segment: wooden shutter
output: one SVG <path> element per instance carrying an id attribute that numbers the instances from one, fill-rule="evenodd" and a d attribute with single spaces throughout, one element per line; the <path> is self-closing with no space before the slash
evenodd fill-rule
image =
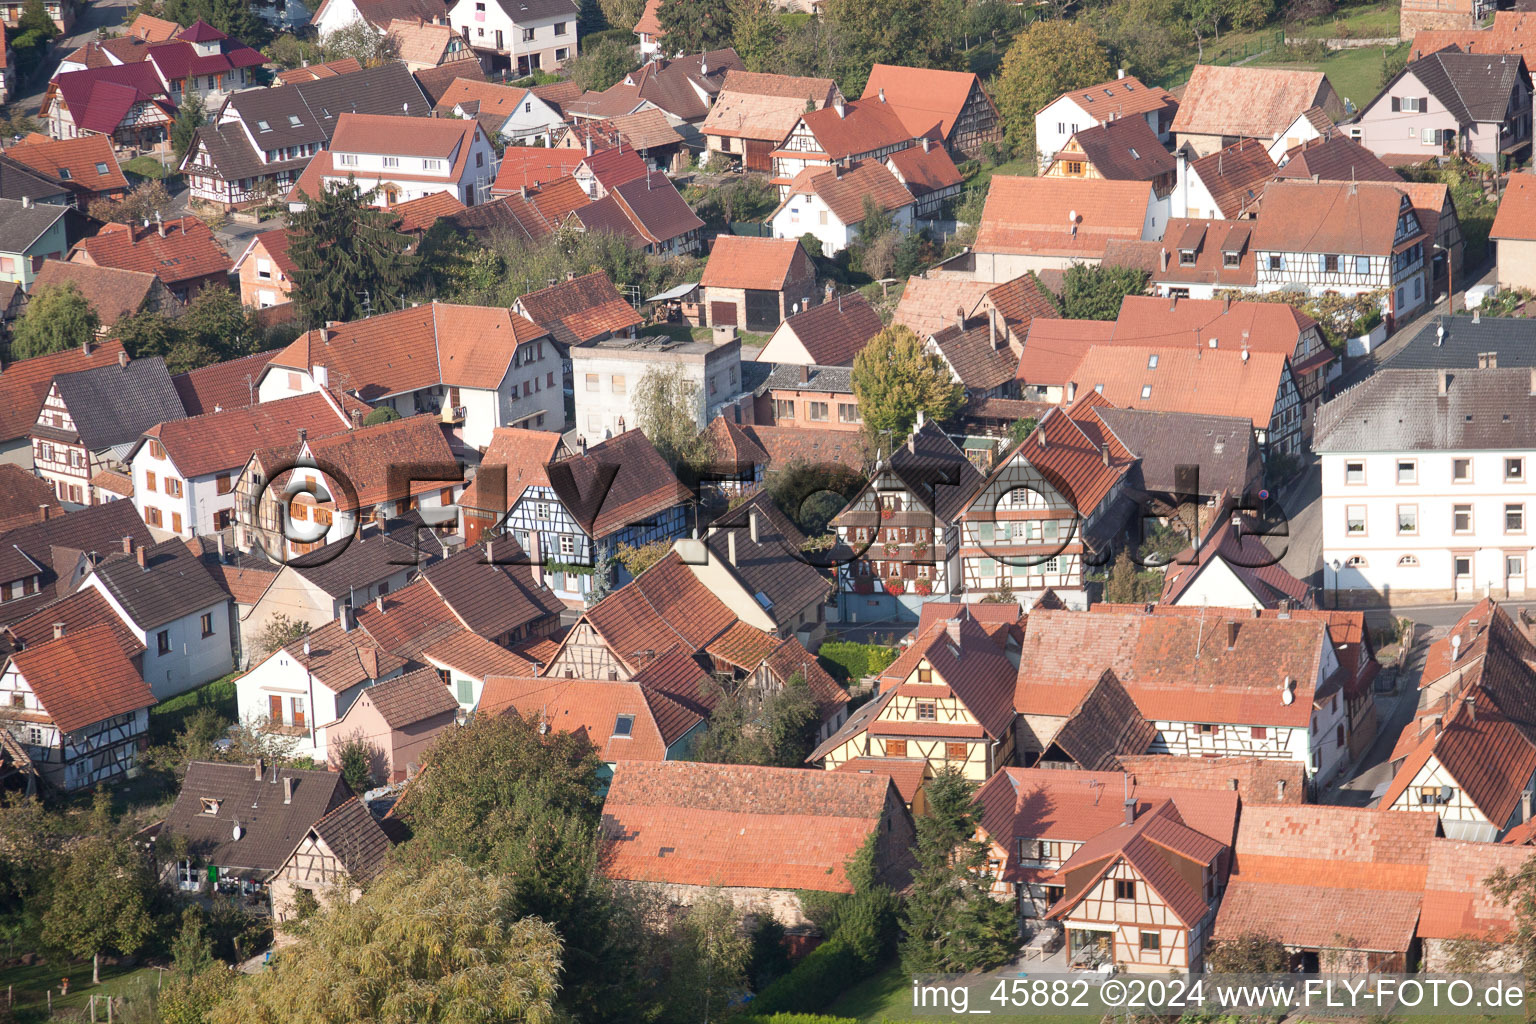
<path id="1" fill-rule="evenodd" d="M 282 698 L 277 695 L 269 695 L 269 711 L 268 718 L 270 723 L 275 724 L 281 724 L 283 720 L 282 709 Z"/>
<path id="2" fill-rule="evenodd" d="M 1427 112 L 1428 108 L 1428 96 L 1419 97 L 1419 112 Z"/>
<path id="3" fill-rule="evenodd" d="M 885 756 L 896 758 L 904 758 L 907 752 L 906 750 L 907 744 L 905 740 L 886 740 L 884 746 Z"/>
<path id="4" fill-rule="evenodd" d="M 1393 112 L 1401 112 L 1401 99 L 1395 96 L 1390 99 L 1392 113 Z"/>

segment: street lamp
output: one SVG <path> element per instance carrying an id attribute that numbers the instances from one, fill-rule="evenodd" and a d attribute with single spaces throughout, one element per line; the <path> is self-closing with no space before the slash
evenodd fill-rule
<path id="1" fill-rule="evenodd" d="M 1334 559 L 1331 564 L 1331 568 L 1333 569 L 1334 593 L 1333 605 L 1334 609 L 1338 608 L 1339 575 L 1343 565 L 1339 559 Z"/>

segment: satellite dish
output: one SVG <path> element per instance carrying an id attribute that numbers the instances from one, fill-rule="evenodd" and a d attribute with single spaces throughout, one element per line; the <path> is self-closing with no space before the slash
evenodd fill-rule
<path id="1" fill-rule="evenodd" d="M 1284 690 L 1283 689 L 1281 698 L 1283 704 L 1289 706 L 1295 701 L 1294 693 L 1288 688 Z"/>
<path id="2" fill-rule="evenodd" d="M 233 840 L 237 841 L 243 836 L 243 830 L 241 825 L 237 822 L 233 825 L 232 832 L 232 836 Z"/>
<path id="3" fill-rule="evenodd" d="M 1070 209 L 1068 217 L 1068 223 L 1076 223 L 1078 219 L 1078 212 L 1074 209 Z"/>

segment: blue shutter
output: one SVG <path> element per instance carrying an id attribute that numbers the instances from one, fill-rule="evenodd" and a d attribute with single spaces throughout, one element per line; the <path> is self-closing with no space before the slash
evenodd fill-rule
<path id="1" fill-rule="evenodd" d="M 1318 254 L 1318 268 L 1319 272 L 1325 272 L 1326 268 L 1326 254 Z"/>

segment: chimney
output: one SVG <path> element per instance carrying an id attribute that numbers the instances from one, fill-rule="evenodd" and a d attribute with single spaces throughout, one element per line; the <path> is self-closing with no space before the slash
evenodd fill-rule
<path id="1" fill-rule="evenodd" d="M 284 804 L 291 804 L 292 800 L 294 784 L 294 778 L 290 775 L 282 778 L 283 790 L 283 800 Z"/>
<path id="2" fill-rule="evenodd" d="M 385 596 L 381 594 L 375 597 L 375 606 L 377 611 L 382 614 L 385 612 Z"/>
<path id="3" fill-rule="evenodd" d="M 1136 800 L 1133 798 L 1127 798 L 1124 802 L 1124 825 L 1131 825 L 1135 823 L 1136 817 Z"/>
<path id="4" fill-rule="evenodd" d="M 1475 693 L 1467 697 L 1465 702 L 1469 717 L 1470 723 L 1475 725 L 1476 721 L 1476 707 L 1477 699 Z"/>
<path id="5" fill-rule="evenodd" d="M 749 534 L 753 543 L 756 544 L 760 542 L 760 524 L 759 511 L 754 508 L 749 510 Z"/>
<path id="6" fill-rule="evenodd" d="M 1169 267 L 1171 254 L 1167 248 L 1162 248 L 1160 252 L 1160 267 L 1161 271 L 1166 272 Z"/>
<path id="7" fill-rule="evenodd" d="M 589 132 L 586 138 L 585 143 L 585 148 L 586 156 L 591 157 L 594 153 L 594 148 L 592 138 Z"/>
<path id="8" fill-rule="evenodd" d="M 737 563 L 736 538 L 736 532 L 734 529 L 727 532 L 727 559 L 730 565 L 735 566 Z"/>
<path id="9" fill-rule="evenodd" d="M 307 439 L 307 428 L 303 427 L 299 427 L 297 430 L 297 439 L 300 444 L 303 444 Z"/>
<path id="10" fill-rule="evenodd" d="M 119 351 L 118 360 L 118 364 L 120 368 L 126 368 L 129 361 L 126 351 Z"/>
<path id="11" fill-rule="evenodd" d="M 577 439 L 581 455 L 585 456 L 587 451 L 587 443 L 585 437 L 583 436 Z"/>
<path id="12" fill-rule="evenodd" d="M 1226 623 L 1227 629 L 1227 650 L 1234 650 L 1239 628 L 1239 623 L 1235 620 L 1230 620 Z"/>
<path id="13" fill-rule="evenodd" d="M 146 549 L 142 546 L 138 546 L 134 552 L 138 564 L 141 569 L 146 569 Z"/>
<path id="14" fill-rule="evenodd" d="M 1117 79 L 1122 79 L 1126 77 L 1126 69 L 1122 67 L 1117 70 Z"/>
<path id="15" fill-rule="evenodd" d="M 846 116 L 846 110 L 843 98 L 840 95 L 834 102 L 833 106 L 837 116 L 841 119 Z"/>
<path id="16" fill-rule="evenodd" d="M 161 215 L 157 210 L 156 219 L 158 233 L 161 238 L 166 237 L 167 232 Z"/>
<path id="17" fill-rule="evenodd" d="M 1066 396 L 1068 405 L 1074 403 L 1078 386 L 1075 381 L 1068 381 L 1066 387 Z"/>
<path id="18" fill-rule="evenodd" d="M 1276 795 L 1277 801 L 1283 801 L 1285 796 L 1286 780 L 1281 779 L 1276 782 L 1277 788 Z"/>
<path id="19" fill-rule="evenodd" d="M 1230 777 L 1228 789 L 1232 791 L 1237 791 L 1239 787 L 1239 779 Z"/>
<path id="20" fill-rule="evenodd" d="M 1108 467 L 1110 464 L 1111 459 L 1109 447 L 1108 448 L 1107 442 L 1101 449 L 1101 458 L 1103 466 Z"/>
<path id="21" fill-rule="evenodd" d="M 51 512 L 51 504 L 44 503 L 39 505 L 39 521 L 45 522 L 49 520 Z"/>
<path id="22" fill-rule="evenodd" d="M 534 529 L 529 535 L 529 560 L 533 580 L 536 585 L 543 586 L 543 561 L 541 551 L 540 532 Z"/>
<path id="23" fill-rule="evenodd" d="M 926 420 L 924 409 L 920 408 L 916 412 L 916 427 L 919 431 L 924 427 Z"/>
<path id="24" fill-rule="evenodd" d="M 1472 312 L 1472 323 L 1475 325 L 1480 323 L 1480 307 L 1475 307 Z"/>
<path id="25" fill-rule="evenodd" d="M 23 196 L 21 201 L 23 208 L 29 208 L 32 206 L 32 202 L 31 198 L 27 196 Z"/>
<path id="26" fill-rule="evenodd" d="M 923 149 L 925 153 L 930 152 L 931 148 L 931 139 L 925 135 L 922 140 Z"/>
<path id="27" fill-rule="evenodd" d="M 94 349 L 94 343 L 88 339 L 82 343 L 81 349 L 84 356 L 89 357 Z"/>
<path id="28" fill-rule="evenodd" d="M 1441 369 L 1437 371 L 1437 395 L 1442 397 L 1447 396 L 1450 376 L 1449 370 L 1445 369 Z"/>
<path id="29" fill-rule="evenodd" d="M 379 674 L 378 650 L 370 645 L 358 649 L 359 660 L 362 668 L 368 679 L 373 680 L 377 679 Z"/>
<path id="30" fill-rule="evenodd" d="M 66 624 L 63 622 L 54 622 L 52 625 L 53 638 L 56 640 L 64 637 L 66 632 Z"/>
<path id="31" fill-rule="evenodd" d="M 255 781 L 260 782 L 264 772 L 264 762 L 262 758 L 258 756 L 253 765 Z"/>
<path id="32" fill-rule="evenodd" d="M 356 621 L 355 610 L 350 602 L 344 602 L 341 607 L 340 616 L 339 616 L 344 632 L 350 632 L 356 628 Z"/>
<path id="33" fill-rule="evenodd" d="M 882 86 L 878 91 L 878 99 L 880 103 L 884 104 L 886 101 L 885 91 Z"/>
<path id="34" fill-rule="evenodd" d="M 989 341 L 992 349 L 998 349 L 998 334 L 995 308 L 989 308 L 988 313 L 989 335 Z"/>
<path id="35" fill-rule="evenodd" d="M 324 389 L 329 386 L 328 369 L 324 364 L 317 364 L 311 367 L 311 375 L 317 387 Z"/>
<path id="36" fill-rule="evenodd" d="M 223 565 L 227 560 L 226 554 L 225 541 L 222 534 L 215 534 L 218 562 Z"/>
<path id="37" fill-rule="evenodd" d="M 131 554 L 134 549 L 134 543 L 131 536 L 123 536 L 121 544 L 121 551 L 126 554 Z"/>
<path id="38" fill-rule="evenodd" d="M 488 539 L 486 542 L 486 563 L 494 565 L 494 541 Z"/>
<path id="39" fill-rule="evenodd" d="M 803 383 L 808 383 L 810 379 L 810 367 L 806 364 L 801 364 L 799 368 L 799 380 Z"/>

